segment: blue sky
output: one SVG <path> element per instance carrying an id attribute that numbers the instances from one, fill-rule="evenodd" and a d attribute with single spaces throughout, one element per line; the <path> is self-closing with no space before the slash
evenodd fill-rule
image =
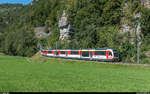
<path id="1" fill-rule="evenodd" d="M 26 5 L 27 4 L 31 3 L 33 1 L 31 0 L 0 0 L 0 4 L 8 3 L 15 4 L 17 3 Z"/>

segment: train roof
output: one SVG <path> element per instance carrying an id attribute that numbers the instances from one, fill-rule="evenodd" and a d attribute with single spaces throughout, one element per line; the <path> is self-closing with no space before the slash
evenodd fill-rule
<path id="1" fill-rule="evenodd" d="M 114 48 L 97 48 L 95 49 L 47 49 L 49 50 L 108 50 L 106 49 L 117 50 Z M 46 50 L 46 49 L 42 49 L 45 50 Z"/>

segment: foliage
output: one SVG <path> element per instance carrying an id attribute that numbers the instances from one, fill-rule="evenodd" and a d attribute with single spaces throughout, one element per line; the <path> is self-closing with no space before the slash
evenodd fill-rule
<path id="1" fill-rule="evenodd" d="M 145 8 L 142 10 L 141 24 L 142 26 L 142 32 L 144 36 L 150 36 L 150 10 Z"/>
<path id="2" fill-rule="evenodd" d="M 120 54 L 119 52 L 120 56 L 119 54 L 121 60 L 124 60 L 126 62 L 136 62 L 136 52 L 137 54 L 136 49 L 136 45 L 130 44 L 132 43 L 126 42 L 128 43 L 123 43 L 120 49 L 119 48 Z"/>
<path id="3" fill-rule="evenodd" d="M 96 46 L 99 47 L 104 48 L 102 47 L 111 48 L 118 48 L 117 45 L 119 45 L 118 42 L 119 41 L 117 36 L 119 32 L 118 28 L 117 27 L 109 26 L 103 26 L 105 27 L 101 27 L 100 30 L 97 31 L 98 38 L 98 42 Z"/>
<path id="4" fill-rule="evenodd" d="M 145 37 L 150 37 L 150 31 L 149 33 L 150 27 L 150 10 L 142 7 L 139 0 L 37 0 L 39 1 L 34 0 L 33 3 L 25 6 L 23 5 L 0 5 L 0 51 L 10 55 L 30 56 L 37 52 L 37 44 L 39 43 L 45 48 L 55 49 L 57 44 L 57 49 L 76 49 L 85 48 L 83 49 L 90 48 L 101 48 L 105 47 L 110 48 L 117 48 L 120 53 L 121 61 L 125 61 L 136 62 L 136 41 L 132 45 L 129 41 L 128 35 L 119 36 L 121 32 L 121 28 L 122 24 L 126 23 L 133 27 L 135 13 L 136 14 L 140 12 L 143 13 L 140 20 L 142 28 L 142 36 L 146 41 L 142 42 L 141 46 L 144 47 L 140 50 L 144 53 L 141 53 L 142 59 L 145 58 L 144 52 L 145 52 L 150 48 L 146 48 L 146 44 L 149 41 Z M 63 41 L 59 40 L 59 33 L 58 22 L 62 14 L 62 10 L 66 10 L 68 17 L 68 22 L 71 24 L 73 33 L 71 35 L 71 41 Z M 42 39 L 36 39 L 33 33 L 35 27 L 40 27 L 42 26 L 51 27 L 51 34 L 48 38 Z M 125 3 L 129 6 L 124 9 Z"/>
<path id="5" fill-rule="evenodd" d="M 73 37 L 77 42 L 78 40 L 78 48 L 89 48 L 104 47 L 103 44 L 105 42 L 99 42 L 99 45 L 98 43 L 99 39 L 103 41 L 108 40 L 109 42 L 109 39 L 104 39 L 96 32 L 104 31 L 100 34 L 103 35 L 106 31 L 107 33 L 107 28 L 100 28 L 106 25 L 111 28 L 112 26 L 116 24 L 116 25 L 119 24 L 121 15 L 120 13 L 121 5 L 121 1 L 119 0 L 115 1 L 111 0 L 105 1 L 107 0 L 95 0 L 97 1 L 89 0 L 84 0 L 82 1 L 78 0 L 74 3 L 73 7 L 68 10 L 70 15 L 69 16 L 69 21 L 72 21 L 69 23 L 72 23 L 74 32 L 75 33 Z M 112 32 L 114 31 L 110 31 L 110 35 Z M 109 43 L 107 46 L 109 45 L 110 47 Z M 99 46 L 100 44 L 101 46 Z"/>
<path id="6" fill-rule="evenodd" d="M 51 48 L 55 49 L 56 47 L 56 42 L 58 42 L 59 38 L 59 31 L 57 27 L 53 27 L 56 29 L 53 29 L 53 31 L 47 41 L 48 46 L 47 44 L 48 48 L 50 48 L 53 49 Z"/>
<path id="7" fill-rule="evenodd" d="M 9 35 L 7 32 L 3 41 L 3 45 L 4 45 L 2 48 L 4 53 L 11 55 L 15 55 L 26 56 L 31 56 L 35 54 L 37 50 L 36 46 L 35 46 L 37 41 L 36 40 L 33 36 L 33 33 L 28 31 L 29 32 L 25 31 L 18 31 L 14 32 L 9 32 Z"/>
<path id="8" fill-rule="evenodd" d="M 10 11 L 11 10 L 6 16 L 8 18 L 11 18 L 9 19 L 8 19 L 8 23 L 6 26 L 6 20 L 4 23 L 3 22 L 1 26 L 5 25 L 5 27 L 3 27 L 4 30 L 1 29 L 4 33 L 1 34 L 2 37 L 0 39 L 0 45 L 2 52 L 3 52 L 10 55 L 29 56 L 31 56 L 37 52 L 37 46 L 38 42 L 42 42 L 44 46 L 48 46 L 47 44 L 48 40 L 47 39 L 39 40 L 36 39 L 33 33 L 34 27 L 43 26 L 47 26 L 47 27 L 51 26 L 52 29 L 54 27 L 53 31 L 55 31 L 57 23 L 56 22 L 58 21 L 59 15 L 58 15 L 56 16 L 57 13 L 60 14 L 59 12 L 61 12 L 61 7 L 59 3 L 62 1 L 54 0 L 39 0 L 38 2 L 34 1 L 32 6 L 31 4 L 25 6 L 21 5 L 14 5 L 12 11 L 10 7 Z M 7 13 L 7 11 L 3 12 L 6 13 Z M 5 17 L 5 15 L 3 14 L 4 16 L 2 17 Z M 8 6 L 3 5 L 6 7 Z M 3 21 L 3 19 L 0 20 Z M 7 5 L 10 6 L 12 5 Z M 4 10 L 3 8 L 2 10 Z M 55 36 L 54 37 L 55 39 Z"/>

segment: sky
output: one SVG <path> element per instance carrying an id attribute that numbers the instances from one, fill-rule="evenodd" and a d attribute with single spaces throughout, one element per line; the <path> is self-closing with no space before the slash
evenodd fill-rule
<path id="1" fill-rule="evenodd" d="M 4 4 L 8 3 L 13 4 L 21 4 L 26 5 L 32 2 L 32 0 L 0 0 L 0 4 Z"/>

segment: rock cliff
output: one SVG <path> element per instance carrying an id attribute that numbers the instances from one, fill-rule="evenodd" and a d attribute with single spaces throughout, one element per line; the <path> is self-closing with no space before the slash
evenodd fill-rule
<path id="1" fill-rule="evenodd" d="M 35 36 L 38 38 L 45 38 L 49 36 L 50 36 L 51 32 L 50 33 L 50 28 L 44 27 L 35 27 L 34 30 Z"/>
<path id="2" fill-rule="evenodd" d="M 141 0 L 141 4 L 150 9 L 150 0 Z"/>
<path id="3" fill-rule="evenodd" d="M 60 30 L 60 35 L 59 39 L 62 40 L 69 40 L 70 38 L 70 32 L 71 26 L 67 21 L 67 17 L 66 12 L 64 9 L 62 16 L 59 21 L 58 25 Z"/>

